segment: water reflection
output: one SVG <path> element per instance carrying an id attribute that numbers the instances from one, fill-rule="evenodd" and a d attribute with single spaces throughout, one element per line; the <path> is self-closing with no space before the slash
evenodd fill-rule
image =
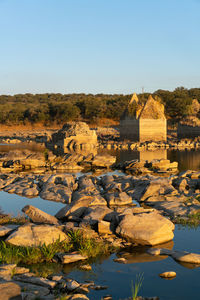
<path id="1" fill-rule="evenodd" d="M 123 162 L 135 159 L 144 160 L 150 161 L 154 159 L 168 159 L 172 162 L 177 160 L 179 167 L 179 171 L 192 170 L 200 170 L 200 150 L 182 150 L 160 149 L 152 151 L 148 150 L 139 151 L 133 150 L 118 150 L 110 149 L 112 150 L 102 149 L 90 149 L 92 150 L 84 149 L 76 149 L 76 151 L 68 151 L 67 153 L 76 154 L 82 154 L 83 156 L 87 156 L 91 154 L 95 155 L 98 154 L 108 154 L 116 157 L 116 162 L 119 163 L 123 163 Z M 8 145 L 4 145 L 0 144 L 0 153 L 12 152 L 17 150 L 18 155 L 20 156 L 20 151 L 23 153 L 24 150 L 28 150 L 34 153 L 40 152 L 44 154 L 45 146 L 40 144 L 34 143 L 19 143 L 21 144 Z M 66 152 L 60 152 L 60 149 L 54 149 L 54 154 L 59 155 L 67 154 Z"/>
<path id="2" fill-rule="evenodd" d="M 104 149 L 99 151 L 101 154 L 106 153 L 111 155 L 116 156 L 116 162 L 119 163 L 124 163 L 125 161 L 134 160 L 132 159 L 146 160 L 150 161 L 154 159 L 169 159 L 171 163 L 172 162 L 177 161 L 178 163 L 178 167 L 179 171 L 192 170 L 200 170 L 200 150 L 182 150 L 184 151 L 176 150 L 164 150 L 166 149 L 152 151 L 144 150 L 146 151 L 126 150 L 106 150 Z"/>

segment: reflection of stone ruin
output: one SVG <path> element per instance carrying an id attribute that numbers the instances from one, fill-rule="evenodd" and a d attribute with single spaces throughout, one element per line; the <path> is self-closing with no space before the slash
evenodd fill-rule
<path id="1" fill-rule="evenodd" d="M 188 116 L 178 124 L 177 134 L 178 138 L 192 138 L 200 136 L 200 120 L 198 117 L 198 116 L 200 109 L 200 105 L 197 99 L 193 99 L 192 103 L 189 108 Z"/>
<path id="2" fill-rule="evenodd" d="M 166 141 L 167 135 L 167 123 L 164 112 L 164 105 L 159 102 L 155 100 L 150 95 L 148 99 L 145 103 L 140 102 L 136 94 L 134 94 L 127 108 L 123 114 L 120 121 L 120 138 L 124 140 L 126 139 L 128 140 L 144 142 L 145 141 Z"/>
<path id="3" fill-rule="evenodd" d="M 57 132 L 53 134 L 52 135 L 47 145 L 48 148 L 60 149 L 61 150 L 65 153 L 69 151 L 90 151 L 96 149 L 97 143 L 97 136 L 95 131 L 94 130 L 90 130 L 89 126 L 85 123 L 83 122 L 70 122 L 72 123 L 67 123 Z"/>

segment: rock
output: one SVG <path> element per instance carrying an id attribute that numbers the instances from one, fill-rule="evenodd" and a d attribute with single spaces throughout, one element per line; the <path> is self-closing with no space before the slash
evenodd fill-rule
<path id="1" fill-rule="evenodd" d="M 76 293 L 86 294 L 89 293 L 89 289 L 83 285 L 79 285 L 81 286 L 76 289 Z"/>
<path id="2" fill-rule="evenodd" d="M 107 201 L 109 206 L 116 206 L 132 204 L 133 200 L 132 202 L 132 197 L 131 197 L 124 192 L 120 192 L 122 193 L 107 193 L 105 196 L 105 197 Z"/>
<path id="3" fill-rule="evenodd" d="M 153 169 L 163 171 L 170 171 L 175 170 L 175 172 L 178 168 L 178 162 L 174 162 L 170 163 L 170 160 L 164 159 L 160 159 L 162 160 L 154 160 L 150 162 L 150 167 Z"/>
<path id="4" fill-rule="evenodd" d="M 112 233 L 110 226 L 111 228 L 111 226 L 110 222 L 105 221 L 101 220 L 98 222 L 98 233 L 102 235 L 113 234 L 113 231 Z"/>
<path id="5" fill-rule="evenodd" d="M 67 279 L 66 282 L 66 287 L 69 292 L 71 292 L 78 288 L 79 286 L 80 288 L 80 284 L 76 281 L 72 279 Z"/>
<path id="6" fill-rule="evenodd" d="M 0 237 L 2 237 L 10 233 L 18 227 L 18 225 L 7 225 L 5 226 L 0 226 Z"/>
<path id="7" fill-rule="evenodd" d="M 171 256 L 172 256 L 172 258 L 179 262 L 194 264 L 200 264 L 200 254 L 191 253 L 183 251 L 174 251 Z"/>
<path id="8" fill-rule="evenodd" d="M 162 216 L 156 212 L 152 212 L 148 213 L 144 213 L 135 215 L 130 214 L 122 215 L 122 219 L 117 228 L 116 233 L 125 238 L 134 242 L 135 243 L 143 245 L 154 245 L 164 243 L 173 239 L 174 235 L 173 232 L 174 228 L 174 224 L 166 218 Z"/>
<path id="9" fill-rule="evenodd" d="M 73 193 L 73 200 L 71 204 L 63 208 L 54 216 L 58 218 L 58 219 L 62 219 L 67 218 L 71 216 L 80 217 L 84 214 L 89 206 L 101 205 L 105 206 L 107 204 L 104 198 L 99 195 L 99 194 L 92 196 L 78 191 Z"/>
<path id="10" fill-rule="evenodd" d="M 41 168 L 46 166 L 46 161 L 45 163 L 44 157 L 41 153 L 41 155 L 37 153 L 38 154 L 33 153 L 35 154 L 31 154 L 24 159 L 20 159 L 20 163 L 24 169 L 28 169 Z"/>
<path id="11" fill-rule="evenodd" d="M 74 228 L 78 227 L 78 223 L 76 222 L 66 222 L 66 223 L 63 230 L 64 232 L 68 232 L 72 230 L 74 230 Z"/>
<path id="12" fill-rule="evenodd" d="M 30 273 L 25 273 L 27 274 L 18 275 L 14 275 L 13 278 L 16 281 L 18 281 L 32 284 L 37 285 L 48 288 L 56 288 L 54 287 L 58 284 L 57 283 L 56 281 L 49 280 L 45 278 L 40 277 L 36 277 L 34 274 Z"/>
<path id="13" fill-rule="evenodd" d="M 166 249 L 160 248 L 151 248 L 147 250 L 147 254 L 148 253 L 152 255 L 168 255 L 170 256 L 177 261 L 186 263 L 195 264 L 200 264 L 200 254 L 185 252 L 187 251 L 178 251 Z"/>
<path id="14" fill-rule="evenodd" d="M 165 279 L 174 278 L 176 277 L 176 272 L 172 271 L 168 271 L 166 272 L 161 273 L 158 275 L 162 278 L 167 278 Z"/>
<path id="15" fill-rule="evenodd" d="M 77 196 L 77 200 L 72 202 L 71 204 L 67 205 L 56 213 L 55 217 L 59 219 L 64 219 L 70 217 L 70 216 L 81 217 L 84 213 L 92 200 L 92 196 L 82 195 L 79 194 L 80 199 Z"/>
<path id="16" fill-rule="evenodd" d="M 169 249 L 157 248 L 151 248 L 147 250 L 147 253 L 155 256 L 160 255 L 171 255 L 174 251 Z"/>
<path id="17" fill-rule="evenodd" d="M 70 174 L 57 174 L 55 175 L 51 175 L 46 182 L 46 184 L 65 185 L 63 186 L 70 188 L 71 192 L 72 191 L 76 188 L 75 180 L 75 176 Z"/>
<path id="18" fill-rule="evenodd" d="M 125 264 L 127 263 L 127 260 L 124 258 L 123 257 L 119 258 L 113 259 L 114 262 Z"/>
<path id="19" fill-rule="evenodd" d="M 102 300 L 113 300 L 112 296 L 111 295 L 107 295 L 103 297 Z"/>
<path id="20" fill-rule="evenodd" d="M 11 280 L 12 274 L 16 267 L 16 264 L 8 264 L 0 266 L 0 279 L 3 279 L 7 281 L 8 279 L 8 281 Z"/>
<path id="21" fill-rule="evenodd" d="M 0 298 L 3 300 L 22 300 L 21 294 L 21 290 L 20 286 L 13 282 L 0 282 Z"/>
<path id="22" fill-rule="evenodd" d="M 92 267 L 88 264 L 86 265 L 81 265 L 79 268 L 85 271 L 91 271 L 92 269 Z"/>
<path id="23" fill-rule="evenodd" d="M 40 193 L 40 197 L 46 200 L 58 202 L 69 203 L 71 202 L 71 198 L 72 192 L 70 188 L 60 184 L 56 184 L 46 183 L 42 188 L 41 192 Z"/>
<path id="24" fill-rule="evenodd" d="M 57 227 L 56 226 L 46 225 L 42 225 L 26 224 L 22 226 L 21 226 L 6 239 L 6 243 L 7 242 L 13 245 L 20 246 L 30 246 L 28 247 L 39 246 L 44 244 L 48 245 L 53 243 L 59 240 L 60 241 L 68 241 L 69 237 Z"/>
<path id="25" fill-rule="evenodd" d="M 92 167 L 103 168 L 108 168 L 112 166 L 116 161 L 116 157 L 109 155 L 96 155 L 93 159 L 91 163 L 92 163 Z"/>
<path id="26" fill-rule="evenodd" d="M 97 290 L 103 290 L 108 289 L 108 286 L 95 285 L 90 287 L 92 288 L 90 289 Z"/>
<path id="27" fill-rule="evenodd" d="M 68 254 L 62 253 L 57 253 L 56 256 L 58 256 L 58 257 L 64 265 L 65 264 L 66 264 L 75 262 L 83 260 L 86 260 L 87 258 L 87 257 L 77 253 L 72 253 Z"/>
<path id="28" fill-rule="evenodd" d="M 73 294 L 75 295 L 69 296 L 68 300 L 89 300 L 89 298 L 84 294 Z"/>
<path id="29" fill-rule="evenodd" d="M 57 282 L 61 282 L 63 278 L 63 276 L 59 275 L 61 276 L 57 275 L 53 275 L 50 279 Z"/>
<path id="30" fill-rule="evenodd" d="M 98 222 L 99 221 L 103 220 L 106 217 L 112 219 L 111 215 L 109 214 L 115 213 L 112 210 L 105 206 L 106 207 L 102 207 L 96 206 L 98 207 L 91 207 L 86 210 L 85 215 L 83 218 L 83 222 L 88 223 L 92 226 L 96 225 Z M 107 219 L 106 221 L 108 221 Z"/>
<path id="31" fill-rule="evenodd" d="M 97 136 L 95 131 L 94 130 L 90 130 L 89 126 L 86 123 L 82 122 L 73 122 L 69 123 L 66 123 L 61 130 L 53 134 L 50 143 L 59 147 L 65 148 L 69 148 L 73 149 L 79 147 L 81 147 L 87 144 L 91 148 L 93 148 L 97 146 Z"/>
<path id="32" fill-rule="evenodd" d="M 25 291 L 23 292 L 22 293 L 22 299 L 24 300 L 34 299 L 38 297 L 39 298 L 45 297 L 45 299 L 49 299 L 50 293 L 50 292 L 49 288 L 33 284 L 32 284 L 25 282 L 18 281 L 15 283 L 20 286 L 22 291 Z"/>
<path id="33" fill-rule="evenodd" d="M 35 184 L 33 178 L 29 177 L 24 177 L 26 178 L 20 177 L 17 178 L 4 188 L 4 191 L 9 193 L 13 193 L 24 196 L 31 197 L 35 197 L 39 195 L 39 190 L 37 184 Z"/>
<path id="34" fill-rule="evenodd" d="M 150 181 L 148 186 L 147 186 L 145 191 L 143 195 L 140 200 L 143 201 L 144 201 L 150 197 L 152 196 L 159 195 L 161 191 L 162 194 L 168 194 L 174 191 L 174 187 L 170 185 L 169 180 L 167 179 L 158 179 Z"/>
<path id="35" fill-rule="evenodd" d="M 40 223 L 51 224 L 57 225 L 59 224 L 58 219 L 53 216 L 50 215 L 35 207 L 31 205 L 26 205 L 22 210 L 32 221 L 32 222 L 36 223 Z"/>

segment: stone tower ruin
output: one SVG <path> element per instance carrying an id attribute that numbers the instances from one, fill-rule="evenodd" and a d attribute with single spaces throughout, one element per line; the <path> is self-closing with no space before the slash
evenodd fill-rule
<path id="1" fill-rule="evenodd" d="M 133 95 L 128 105 L 121 118 L 120 123 L 120 138 L 123 140 L 127 139 L 127 140 L 143 142 L 148 141 L 166 141 L 167 135 L 167 123 L 166 118 L 164 112 L 164 105 L 157 101 L 150 95 L 148 99 L 145 103 L 140 102 L 136 94 Z"/>

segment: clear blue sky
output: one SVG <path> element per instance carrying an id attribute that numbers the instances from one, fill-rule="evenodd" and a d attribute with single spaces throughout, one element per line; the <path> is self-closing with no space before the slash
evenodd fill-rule
<path id="1" fill-rule="evenodd" d="M 142 88 L 146 91 L 154 91 L 158 89 L 166 89 L 173 90 L 176 86 L 195 87 L 200 87 L 200 0 L 48 0 L 0 0 L 0 94 L 57 92 L 64 93 L 124 93 L 141 92 Z"/>

